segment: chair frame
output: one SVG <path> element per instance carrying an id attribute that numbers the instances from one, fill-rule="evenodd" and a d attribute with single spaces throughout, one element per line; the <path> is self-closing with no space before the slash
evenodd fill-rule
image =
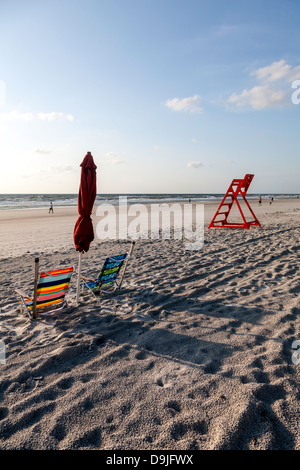
<path id="1" fill-rule="evenodd" d="M 40 278 L 38 267 L 39 267 L 39 258 L 35 258 L 35 270 L 34 289 L 34 293 L 33 297 L 29 296 L 23 292 L 19 290 L 15 289 L 15 292 L 19 295 L 21 299 L 20 304 L 21 302 L 22 311 L 24 307 L 31 321 L 32 319 L 37 319 L 37 314 L 42 316 L 46 316 L 52 313 L 59 312 L 68 307 L 67 301 L 66 301 L 65 297 L 55 306 L 52 305 L 41 307 L 37 310 L 37 306 L 36 304 L 38 296 L 37 294 L 38 282 Z M 24 300 L 28 300 L 32 302 L 32 308 L 30 309 Z M 76 267 L 72 266 L 74 273 Z M 45 272 L 47 275 L 47 271 L 42 271 Z M 69 285 L 66 290 L 68 291 Z"/>
<path id="2" fill-rule="evenodd" d="M 112 287 L 108 290 L 101 287 L 105 282 L 101 282 L 101 277 L 99 283 L 99 278 L 107 261 L 108 260 L 115 261 L 116 256 L 122 256 L 122 255 L 118 255 L 106 258 L 101 269 L 97 280 L 81 276 L 82 286 L 88 289 L 91 294 L 96 298 L 97 298 L 93 288 L 88 285 L 89 282 L 94 282 L 95 284 L 100 283 L 96 288 L 96 292 L 100 294 L 100 291 L 104 293 L 109 294 L 116 291 L 116 290 L 120 290 L 126 270 L 129 259 L 132 257 L 132 252 L 134 247 L 135 241 L 132 241 L 130 249 L 127 253 L 123 254 L 124 258 L 120 267 L 117 275 L 115 279 L 111 281 Z M 122 277 L 118 283 L 118 277 L 123 266 L 125 261 L 125 265 L 122 272 Z"/>

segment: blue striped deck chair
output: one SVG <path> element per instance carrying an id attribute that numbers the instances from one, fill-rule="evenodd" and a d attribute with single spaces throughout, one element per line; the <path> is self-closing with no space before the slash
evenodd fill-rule
<path id="1" fill-rule="evenodd" d="M 81 276 L 82 283 L 82 287 L 87 289 L 94 295 L 100 294 L 100 292 L 107 293 L 111 293 L 118 289 L 120 289 L 122 284 L 128 262 L 132 254 L 133 249 L 135 242 L 133 241 L 131 245 L 130 251 L 124 254 L 119 255 L 106 258 L 97 279 L 96 280 Z M 118 280 L 121 270 L 122 270 L 122 274 L 119 282 Z M 124 264 L 123 271 L 122 269 Z"/>
<path id="2" fill-rule="evenodd" d="M 35 284 L 33 298 L 16 289 L 16 292 L 21 298 L 20 302 L 27 312 L 30 319 L 36 318 L 37 314 L 42 315 L 46 315 L 63 310 L 68 306 L 65 298 L 69 288 L 69 284 L 75 267 L 71 267 L 62 269 L 40 273 Z M 36 263 L 38 263 L 38 259 L 36 259 Z M 35 270 L 38 270 L 37 265 Z"/>

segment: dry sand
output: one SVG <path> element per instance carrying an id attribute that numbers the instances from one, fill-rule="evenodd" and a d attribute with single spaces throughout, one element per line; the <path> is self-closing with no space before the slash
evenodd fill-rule
<path id="1" fill-rule="evenodd" d="M 149 450 L 285 449 L 300 450 L 299 364 L 292 360 L 293 342 L 300 339 L 299 322 L 299 250 L 300 200 L 287 199 L 270 204 L 265 200 L 260 208 L 255 200 L 251 205 L 263 227 L 249 230 L 206 229 L 218 205 L 205 205 L 205 243 L 200 251 L 187 251 L 183 240 L 141 240 L 137 242 L 121 291 L 111 295 L 102 295 L 99 303 L 86 293 L 82 295 L 78 307 L 75 302 L 76 278 L 72 279 L 69 298 L 70 310 L 58 316 L 30 321 L 25 314 L 19 312 L 14 287 L 32 293 L 35 254 L 39 254 L 41 270 L 78 264 L 72 238 L 77 209 L 56 209 L 53 216 L 45 210 L 0 212 L 1 259 L 0 264 L 1 297 L 0 339 L 5 345 L 6 358 L 0 366 L 0 449 L 62 449 Z M 83 258 L 83 273 L 95 276 L 105 256 L 127 251 L 130 242 L 110 240 L 100 243 L 96 238 Z"/>

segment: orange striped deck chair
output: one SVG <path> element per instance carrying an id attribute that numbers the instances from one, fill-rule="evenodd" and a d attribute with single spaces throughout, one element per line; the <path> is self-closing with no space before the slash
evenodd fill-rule
<path id="1" fill-rule="evenodd" d="M 44 271 L 39 274 L 38 281 L 35 286 L 33 298 L 16 289 L 16 293 L 20 295 L 21 299 L 20 303 L 25 309 L 31 319 L 36 317 L 38 315 L 47 315 L 54 312 L 60 311 L 68 306 L 65 297 L 68 292 L 70 281 L 75 267 L 66 268 L 52 271 Z M 37 258 L 36 263 L 39 262 Z"/>

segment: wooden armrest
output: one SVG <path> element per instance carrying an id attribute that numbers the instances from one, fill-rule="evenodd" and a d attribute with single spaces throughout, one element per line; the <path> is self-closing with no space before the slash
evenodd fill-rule
<path id="1" fill-rule="evenodd" d="M 18 290 L 16 290 L 14 291 L 22 297 L 30 300 L 33 301 L 33 298 L 22 292 Z"/>
<path id="2" fill-rule="evenodd" d="M 97 282 L 93 279 L 84 277 L 85 276 L 81 276 L 81 279 L 84 279 L 85 281 L 92 282 Z"/>

